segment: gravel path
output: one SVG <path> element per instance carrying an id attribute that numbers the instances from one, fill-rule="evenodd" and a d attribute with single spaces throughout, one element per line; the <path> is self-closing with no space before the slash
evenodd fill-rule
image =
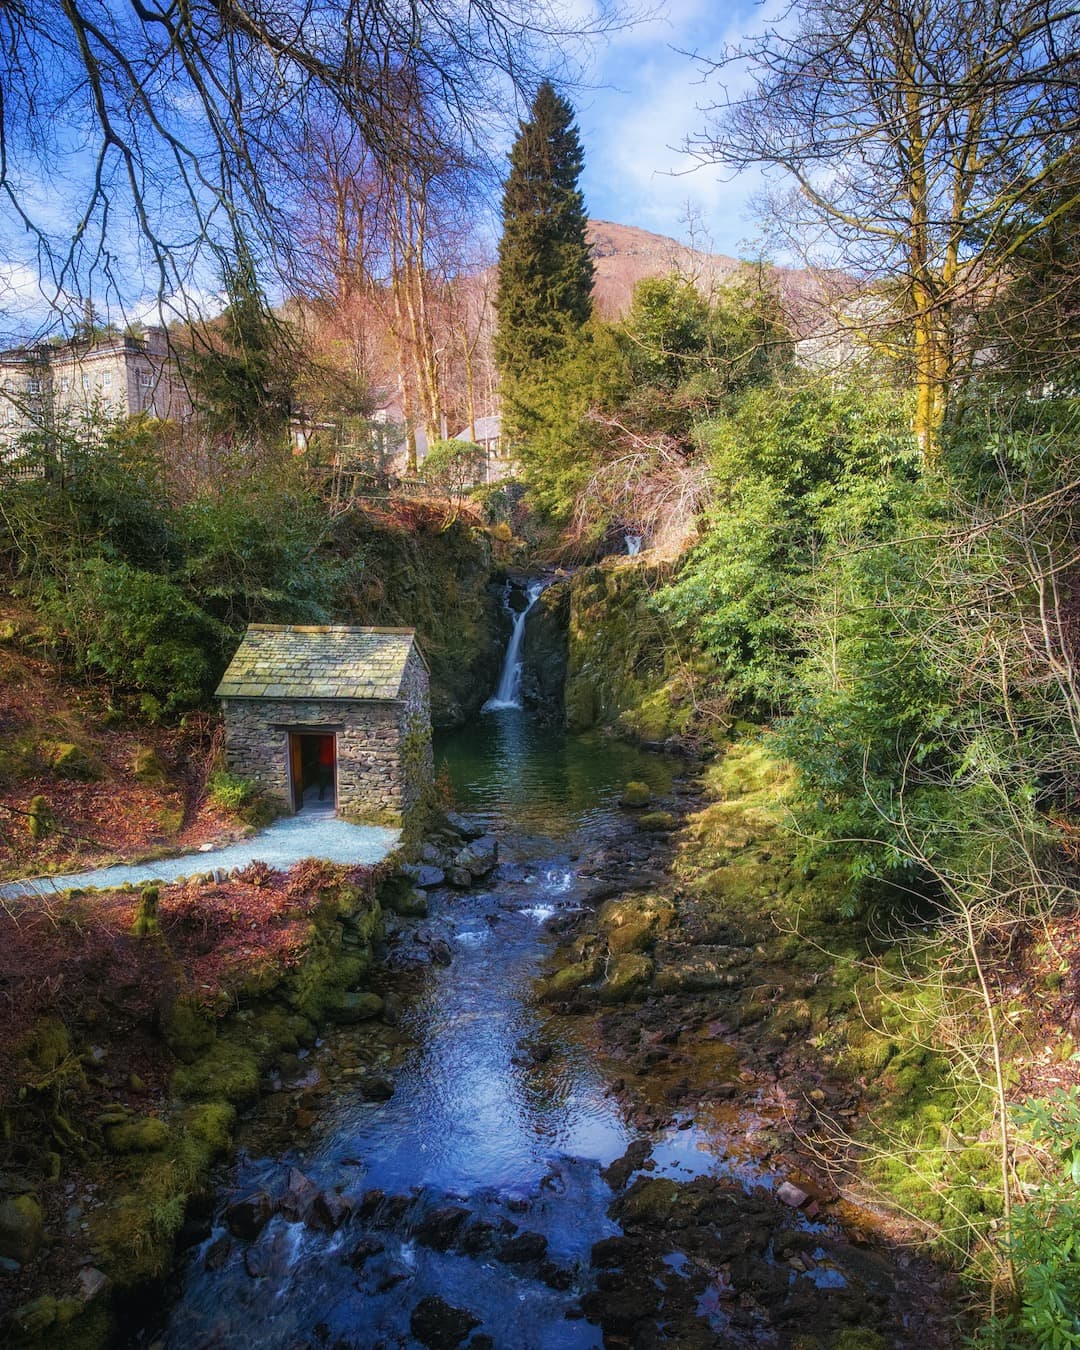
<path id="1" fill-rule="evenodd" d="M 401 839 L 399 830 L 382 827 L 353 825 L 328 812 L 305 811 L 295 816 L 282 818 L 257 835 L 226 846 L 140 864 L 116 865 L 76 874 L 20 881 L 0 887 L 0 898 L 13 899 L 31 895 L 45 895 L 75 887 L 118 887 L 126 883 L 168 882 L 181 875 L 218 869 L 231 870 L 257 860 L 283 871 L 304 858 L 315 857 L 337 863 L 373 864 L 384 859 Z"/>

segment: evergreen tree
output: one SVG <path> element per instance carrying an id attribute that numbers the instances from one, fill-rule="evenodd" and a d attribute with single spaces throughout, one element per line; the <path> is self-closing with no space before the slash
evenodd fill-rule
<path id="1" fill-rule="evenodd" d="M 211 434 L 268 446 L 283 442 L 293 407 L 293 387 L 297 374 L 298 355 L 292 333 L 270 310 L 258 282 L 254 261 L 242 243 L 234 260 L 225 266 L 223 281 L 228 303 L 221 316 L 209 325 L 206 334 L 196 334 L 196 344 L 184 363 L 193 383 L 196 404 Z"/>
<path id="2" fill-rule="evenodd" d="M 592 311 L 593 266 L 586 236 L 587 218 L 582 194 L 577 185 L 584 160 L 571 105 L 545 80 L 537 92 L 528 121 L 522 122 L 510 155 L 511 168 L 502 193 L 503 230 L 498 261 L 496 358 L 501 382 L 505 428 L 509 435 L 519 434 L 529 419 L 519 405 L 530 384 L 566 358 Z"/>

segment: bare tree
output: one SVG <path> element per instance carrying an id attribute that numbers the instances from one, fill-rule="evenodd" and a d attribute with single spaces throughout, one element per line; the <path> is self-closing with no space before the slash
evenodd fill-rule
<path id="1" fill-rule="evenodd" d="M 894 284 L 894 305 L 879 307 L 879 329 L 897 314 L 903 323 L 895 341 L 909 358 L 918 395 L 916 432 L 927 461 L 934 461 L 948 398 L 976 352 L 970 318 L 1021 250 L 1080 203 L 1078 51 L 1080 12 L 1069 0 L 886 0 L 870 6 L 858 0 L 798 0 L 782 23 L 706 66 L 714 72 L 745 64 L 751 76 L 750 92 L 733 94 L 711 109 L 709 129 L 692 143 L 702 159 L 743 169 L 754 165 L 781 171 L 782 188 L 770 196 L 774 222 L 807 259 Z"/>
<path id="2" fill-rule="evenodd" d="M 243 235 L 255 251 L 291 269 L 286 217 L 299 169 L 293 151 L 309 126 L 346 121 L 375 159 L 383 163 L 482 144 L 503 107 L 553 65 L 574 65 L 591 41 L 619 20 L 608 8 L 583 22 L 567 17 L 556 0 L 417 0 L 406 6 L 387 0 L 20 0 L 0 6 L 0 188 L 10 228 L 28 232 L 40 272 L 57 302 L 93 290 L 119 300 L 130 292 L 128 275 L 136 264 L 153 268 L 163 298 L 197 280 L 201 252 Z M 424 113 L 402 136 L 402 73 L 421 94 Z M 41 181 L 60 189 L 61 203 L 43 201 Z"/>

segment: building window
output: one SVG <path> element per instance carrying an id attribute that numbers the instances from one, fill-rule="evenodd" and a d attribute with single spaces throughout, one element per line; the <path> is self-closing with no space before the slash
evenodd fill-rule
<path id="1" fill-rule="evenodd" d="M 148 370 L 140 369 L 137 373 L 139 386 L 146 388 L 151 388 L 153 384 L 153 380 L 152 373 Z"/>
<path id="2" fill-rule="evenodd" d="M 87 374 L 84 373 L 81 377 L 81 386 L 84 392 L 89 392 L 91 388 L 91 377 Z"/>
<path id="3" fill-rule="evenodd" d="M 29 378 L 27 382 L 27 390 L 29 394 L 34 395 L 40 394 L 42 386 L 40 377 L 35 376 Z"/>
<path id="4" fill-rule="evenodd" d="M 70 378 L 66 376 L 61 378 L 61 392 L 68 392 L 70 389 Z"/>
<path id="5" fill-rule="evenodd" d="M 105 388 L 111 388 L 113 377 L 111 371 L 105 371 L 102 376 L 102 386 Z"/>

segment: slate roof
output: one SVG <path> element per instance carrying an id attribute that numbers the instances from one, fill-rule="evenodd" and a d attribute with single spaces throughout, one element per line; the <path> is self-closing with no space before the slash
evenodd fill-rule
<path id="1" fill-rule="evenodd" d="M 333 699 L 391 701 L 398 699 L 410 652 L 415 648 L 423 660 L 412 629 L 395 628 L 250 624 L 217 689 L 216 697 L 280 699 Z"/>
<path id="2" fill-rule="evenodd" d="M 474 440 L 481 444 L 499 439 L 501 432 L 501 417 L 497 414 L 476 418 L 472 427 L 475 432 L 475 438 L 470 435 L 470 428 L 466 426 L 452 438 L 459 441 L 468 442 Z"/>

